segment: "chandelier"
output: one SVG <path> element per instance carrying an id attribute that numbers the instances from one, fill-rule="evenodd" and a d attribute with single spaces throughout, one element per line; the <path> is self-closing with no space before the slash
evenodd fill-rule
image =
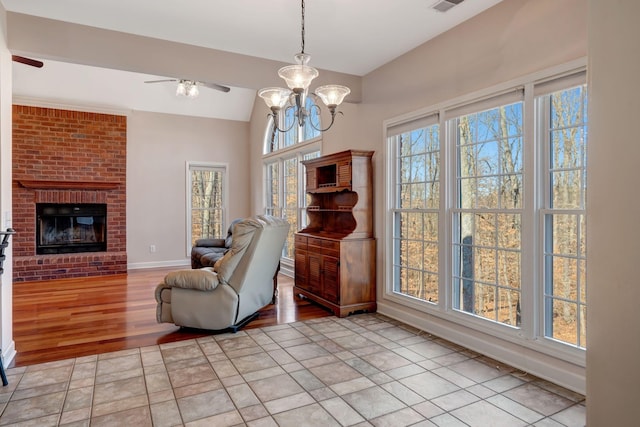
<path id="1" fill-rule="evenodd" d="M 273 119 L 275 129 L 281 132 L 287 132 L 296 124 L 302 127 L 307 123 L 317 131 L 323 132 L 329 129 L 333 124 L 337 113 L 343 113 L 335 110 L 350 92 L 348 87 L 340 85 L 326 85 L 318 87 L 310 94 L 317 98 L 320 98 L 329 110 L 331 117 L 331 123 L 324 129 L 313 122 L 310 110 L 315 108 L 318 116 L 320 112 L 320 107 L 314 103 L 308 110 L 306 106 L 306 99 L 311 81 L 319 75 L 316 69 L 308 65 L 311 55 L 304 53 L 305 43 L 305 1 L 301 0 L 301 52 L 294 56 L 296 64 L 285 66 L 278 71 L 278 75 L 285 80 L 288 89 L 276 87 L 270 87 L 261 89 L 258 94 L 265 102 L 272 112 L 268 115 Z M 291 125 L 283 129 L 279 127 L 279 116 L 283 108 L 285 115 L 292 109 L 295 120 L 292 121 Z"/>

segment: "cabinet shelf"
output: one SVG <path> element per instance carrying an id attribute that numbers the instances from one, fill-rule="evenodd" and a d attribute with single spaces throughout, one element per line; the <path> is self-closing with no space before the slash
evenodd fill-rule
<path id="1" fill-rule="evenodd" d="M 307 208 L 309 213 L 310 212 L 352 212 L 353 208 L 350 206 L 343 206 L 332 209 L 325 208 L 321 208 L 317 206 L 310 206 Z"/>

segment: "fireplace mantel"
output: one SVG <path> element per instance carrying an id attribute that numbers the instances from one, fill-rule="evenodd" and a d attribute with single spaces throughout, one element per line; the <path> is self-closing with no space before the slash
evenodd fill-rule
<path id="1" fill-rule="evenodd" d="M 31 189 L 51 189 L 94 190 L 112 190 L 117 188 L 120 184 L 119 182 L 99 181 L 100 182 L 92 181 L 64 181 L 42 180 L 26 180 L 20 179 L 16 181 L 23 187 Z"/>

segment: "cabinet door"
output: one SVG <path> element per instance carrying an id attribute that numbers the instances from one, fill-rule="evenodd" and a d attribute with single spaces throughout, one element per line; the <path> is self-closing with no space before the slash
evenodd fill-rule
<path id="1" fill-rule="evenodd" d="M 304 289 L 308 289 L 309 287 L 307 279 L 307 264 L 308 266 L 307 257 L 307 251 L 296 248 L 295 253 L 295 285 L 299 287 Z"/>
<path id="2" fill-rule="evenodd" d="M 314 167 L 307 167 L 306 170 L 306 191 L 314 191 L 317 187 L 316 168 Z"/>
<path id="3" fill-rule="evenodd" d="M 323 279 L 323 297 L 329 301 L 338 304 L 340 303 L 339 299 L 340 291 L 340 275 L 339 273 L 340 263 L 338 258 L 328 256 L 324 256 L 322 261 Z"/>
<path id="4" fill-rule="evenodd" d="M 308 281 L 308 290 L 313 293 L 320 296 L 322 295 L 322 277 L 323 273 L 322 260 L 323 256 L 319 254 L 309 253 L 307 255 L 307 261 L 308 273 L 307 277 Z"/>
<path id="5" fill-rule="evenodd" d="M 351 161 L 342 161 L 337 164 L 337 187 L 350 187 L 352 183 L 352 165 Z"/>

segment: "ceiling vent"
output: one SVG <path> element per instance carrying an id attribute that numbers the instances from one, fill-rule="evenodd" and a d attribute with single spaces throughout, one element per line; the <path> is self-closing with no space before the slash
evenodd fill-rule
<path id="1" fill-rule="evenodd" d="M 432 8 L 440 12 L 445 12 L 449 10 L 455 6 L 463 2 L 465 0 L 441 0 L 436 3 Z"/>

